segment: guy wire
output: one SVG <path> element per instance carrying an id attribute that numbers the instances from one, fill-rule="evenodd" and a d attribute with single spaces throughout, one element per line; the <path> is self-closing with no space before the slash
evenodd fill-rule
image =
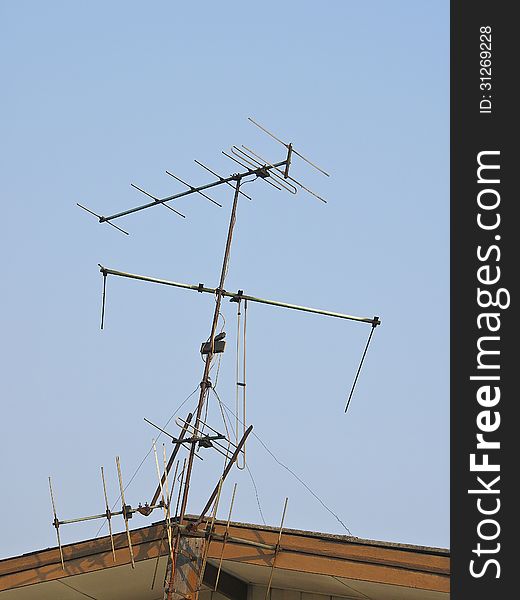
<path id="1" fill-rule="evenodd" d="M 286 470 L 324 507 L 341 525 L 351 537 L 353 535 L 349 528 L 345 524 L 336 513 L 334 513 L 316 493 L 293 471 L 287 466 L 279 460 L 276 456 L 268 447 L 256 433 L 252 431 L 252 435 L 257 439 L 264 448 L 278 464 Z M 236 417 L 232 410 L 223 402 L 221 401 L 226 410 Z M 219 394 L 214 390 L 215 394 Z"/>
<path id="2" fill-rule="evenodd" d="M 251 480 L 254 490 L 257 504 L 259 511 L 260 516 L 264 525 L 266 525 L 266 523 L 261 506 L 259 495 L 255 480 L 249 466 L 247 463 L 244 465 L 247 470 Z M 223 404 L 218 394 L 214 388 L 215 395 L 222 410 Z M 229 425 L 231 429 L 233 434 L 235 434 L 235 431 L 232 425 L 230 417 L 229 421 Z M 227 424 L 226 426 L 225 416 L 223 412 L 224 423 L 227 432 L 228 431 Z M 228 439 L 230 439 L 229 434 L 228 435 Z"/>

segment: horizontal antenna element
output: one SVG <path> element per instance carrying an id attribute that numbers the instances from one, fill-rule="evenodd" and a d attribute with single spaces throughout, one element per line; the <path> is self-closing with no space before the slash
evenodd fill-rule
<path id="1" fill-rule="evenodd" d="M 293 145 L 285 142 L 280 139 L 271 132 L 261 125 L 255 121 L 250 117 L 247 119 L 271 137 L 277 141 L 282 144 L 289 150 L 301 158 L 311 166 L 326 176 L 330 177 L 329 173 L 324 170 L 312 162 L 300 153 L 295 150 Z"/>
<path id="2" fill-rule="evenodd" d="M 108 221 L 105 221 L 104 217 L 101 216 L 97 214 L 88 208 L 84 206 L 79 203 L 76 203 L 76 205 L 99 219 L 99 222 L 106 222 L 113 227 L 121 232 L 126 235 L 129 235 L 129 233 L 121 228 Z"/>
<path id="3" fill-rule="evenodd" d="M 371 324 L 375 326 L 381 324 L 379 317 L 362 317 L 303 306 L 272 300 L 247 295 L 240 291 L 235 293 L 221 290 L 223 296 L 233 299 L 244 299 L 253 302 L 286 308 L 306 312 L 361 322 Z M 113 270 L 100 265 L 100 270 L 102 274 L 112 275 L 127 278 L 166 285 L 179 288 L 205 293 L 215 294 L 218 289 L 207 287 L 202 284 L 195 285 L 182 283 L 119 271 Z"/>
<path id="4" fill-rule="evenodd" d="M 216 205 L 222 208 L 222 204 L 219 203 L 213 199 L 209 196 L 199 190 L 198 190 L 172 173 L 170 171 L 166 170 L 166 174 L 167 174 L 181 183 L 185 185 L 193 191 L 195 191 Z"/>
<path id="5" fill-rule="evenodd" d="M 195 159 L 194 158 L 194 162 L 212 174 L 217 177 L 222 181 L 224 181 L 224 178 L 201 162 Z M 245 197 L 250 200 L 252 200 L 252 198 L 251 197 L 240 190 L 239 193 L 240 195 Z M 234 188 L 233 184 L 228 181 L 226 181 L 227 185 Z"/>
<path id="6" fill-rule="evenodd" d="M 151 198 L 156 202 L 159 202 L 159 198 L 156 197 L 142 189 L 136 185 L 132 183 L 129 185 L 147 196 Z M 184 218 L 185 218 L 185 215 L 181 213 L 172 207 L 166 204 L 164 204 L 165 207 L 174 212 L 178 215 Z"/>

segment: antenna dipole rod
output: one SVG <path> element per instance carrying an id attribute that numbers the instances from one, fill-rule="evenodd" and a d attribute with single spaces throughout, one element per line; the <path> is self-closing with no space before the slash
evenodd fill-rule
<path id="1" fill-rule="evenodd" d="M 154 506 L 158 499 L 161 492 L 161 485 L 163 485 L 179 451 L 181 444 L 175 446 L 172 452 L 164 473 L 153 497 L 150 504 Z M 187 419 L 184 424 L 178 439 L 182 440 L 186 434 L 187 428 L 193 416 L 191 412 L 187 415 Z"/>
<path id="2" fill-rule="evenodd" d="M 229 536 L 229 529 L 231 520 L 231 516 L 237 487 L 237 483 L 235 482 L 232 495 L 229 511 L 226 527 L 223 537 L 223 541 L 219 563 L 219 565 L 216 577 L 213 591 L 217 591 L 222 565 L 224 553 L 226 542 Z"/>
<path id="3" fill-rule="evenodd" d="M 131 561 L 132 568 L 135 568 L 135 564 L 130 532 L 128 523 L 127 506 L 125 502 L 124 491 L 119 456 L 116 456 L 116 463 L 119 483 L 120 489 L 120 495 L 122 503 L 122 514 L 124 519 L 128 543 L 129 550 Z"/>
<path id="4" fill-rule="evenodd" d="M 63 552 L 61 542 L 59 531 L 60 522 L 57 517 L 53 491 L 52 487 L 51 476 L 48 477 L 53 515 L 54 517 L 53 524 L 56 529 L 57 538 L 62 568 L 65 572 Z"/>
<path id="5" fill-rule="evenodd" d="M 285 166 L 286 161 L 274 163 L 273 167 L 264 167 L 256 169 L 249 169 L 245 172 L 232 175 L 228 177 L 200 186 L 191 188 L 183 192 L 170 196 L 164 198 L 160 198 L 152 202 L 129 209 L 106 217 L 102 215 L 98 217 L 100 223 L 109 222 L 120 217 L 124 216 L 158 205 L 195 193 L 199 193 L 203 190 L 209 189 L 225 183 L 236 181 L 238 184 L 242 178 L 252 175 L 259 175 L 264 173 L 266 169 L 268 170 L 275 167 Z"/>
<path id="6" fill-rule="evenodd" d="M 195 421 L 194 426 L 194 435 L 198 434 L 201 415 L 210 388 L 209 375 L 214 352 L 214 340 L 216 332 L 224 289 L 224 285 L 228 267 L 232 240 L 234 228 L 236 221 L 236 215 L 241 182 L 241 178 L 237 178 L 236 183 L 235 190 L 224 254 L 221 271 L 219 285 L 215 292 L 216 296 L 215 307 L 209 340 L 209 352 L 206 358 L 202 380 L 200 384 L 200 392 Z M 183 524 L 188 499 L 191 473 L 196 446 L 192 445 L 190 449 L 186 473 L 185 485 L 180 512 L 180 524 Z"/>
<path id="7" fill-rule="evenodd" d="M 326 176 L 330 177 L 330 174 L 325 171 L 321 168 L 312 162 L 300 153 L 295 150 L 292 144 L 284 142 L 271 132 L 261 125 L 255 121 L 250 117 L 247 119 L 267 134 L 277 141 L 284 145 L 288 149 L 290 153 L 293 153 L 297 155 L 310 165 L 312 166 Z M 290 155 L 289 160 L 290 162 Z"/>
<path id="8" fill-rule="evenodd" d="M 235 451 L 226 466 L 224 470 L 218 485 L 214 489 L 210 497 L 202 511 L 200 515 L 195 522 L 195 526 L 201 523 L 215 498 L 217 496 L 221 481 L 225 480 L 237 458 L 254 426 L 250 425 L 242 437 Z"/>
<path id="9" fill-rule="evenodd" d="M 106 517 L 108 522 L 109 534 L 110 538 L 113 557 L 114 562 L 116 562 L 116 557 L 112 531 L 111 520 L 112 514 L 110 510 L 106 488 L 106 484 L 104 474 L 104 469 L 101 465 L 101 473 L 104 495 L 106 511 Z"/>
<path id="10" fill-rule="evenodd" d="M 265 598 L 265 600 L 268 600 L 273 578 L 275 566 L 276 559 L 279 551 L 283 528 L 286 511 L 287 507 L 288 499 L 286 496 L 283 510 L 277 543 L 275 547 L 275 550 L 274 554 L 269 578 Z"/>
<path id="11" fill-rule="evenodd" d="M 249 295 L 222 290 L 220 295 L 238 300 L 242 299 L 258 303 L 312 313 L 355 321 L 371 324 L 376 326 L 382 323 L 378 317 L 363 317 L 304 306 L 273 300 L 261 298 Z M 101 273 L 153 283 L 161 284 L 174 287 L 205 293 L 216 294 L 217 289 L 204 286 L 203 284 L 196 285 L 183 283 L 141 275 L 124 272 L 100 266 Z"/>

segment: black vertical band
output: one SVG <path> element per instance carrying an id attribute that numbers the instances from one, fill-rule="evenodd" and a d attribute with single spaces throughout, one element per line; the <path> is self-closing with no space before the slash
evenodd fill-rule
<path id="1" fill-rule="evenodd" d="M 512 189 L 520 169 L 515 164 L 518 154 L 513 145 L 514 130 L 518 121 L 513 109 L 517 48 L 512 3 L 475 0 L 453 0 L 451 7 L 451 353 L 451 517 L 452 597 L 456 600 L 507 597 L 505 589 L 514 589 L 512 558 L 516 550 L 513 538 L 517 520 L 512 514 L 518 503 L 512 488 L 519 470 L 511 466 L 518 451 L 512 441 L 519 395 L 515 380 L 515 295 L 512 288 L 518 269 L 516 258 L 519 254 L 513 208 L 519 203 L 518 191 Z"/>

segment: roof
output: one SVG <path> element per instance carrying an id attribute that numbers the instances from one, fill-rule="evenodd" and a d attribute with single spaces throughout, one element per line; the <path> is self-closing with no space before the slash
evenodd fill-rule
<path id="1" fill-rule="evenodd" d="M 273 593 L 282 590 L 334 597 L 379 600 L 403 599 L 442 600 L 449 598 L 450 558 L 447 549 L 393 543 L 308 531 L 284 529 L 273 575 Z M 166 566 L 168 545 L 163 521 L 130 532 L 137 567 L 132 571 L 126 533 L 114 534 L 116 559 L 114 563 L 109 536 L 63 546 L 65 568 L 63 572 L 58 548 L 51 548 L 0 561 L 0 592 L 3 600 L 59 599 L 70 600 L 88 597 L 98 600 L 162 599 L 162 580 Z M 219 595 L 235 600 L 251 600 L 254 593 L 247 595 L 247 586 L 264 590 L 270 575 L 274 550 L 246 544 L 251 542 L 274 546 L 278 540 L 278 528 L 231 522 L 228 542 L 213 539 L 209 547 L 208 561 L 204 578 L 205 589 L 211 590 L 216 579 L 216 572 L 222 555 L 222 570 L 218 585 Z M 226 522 L 216 521 L 215 532 L 224 533 Z M 279 600 L 294 600 L 288 597 Z"/>

